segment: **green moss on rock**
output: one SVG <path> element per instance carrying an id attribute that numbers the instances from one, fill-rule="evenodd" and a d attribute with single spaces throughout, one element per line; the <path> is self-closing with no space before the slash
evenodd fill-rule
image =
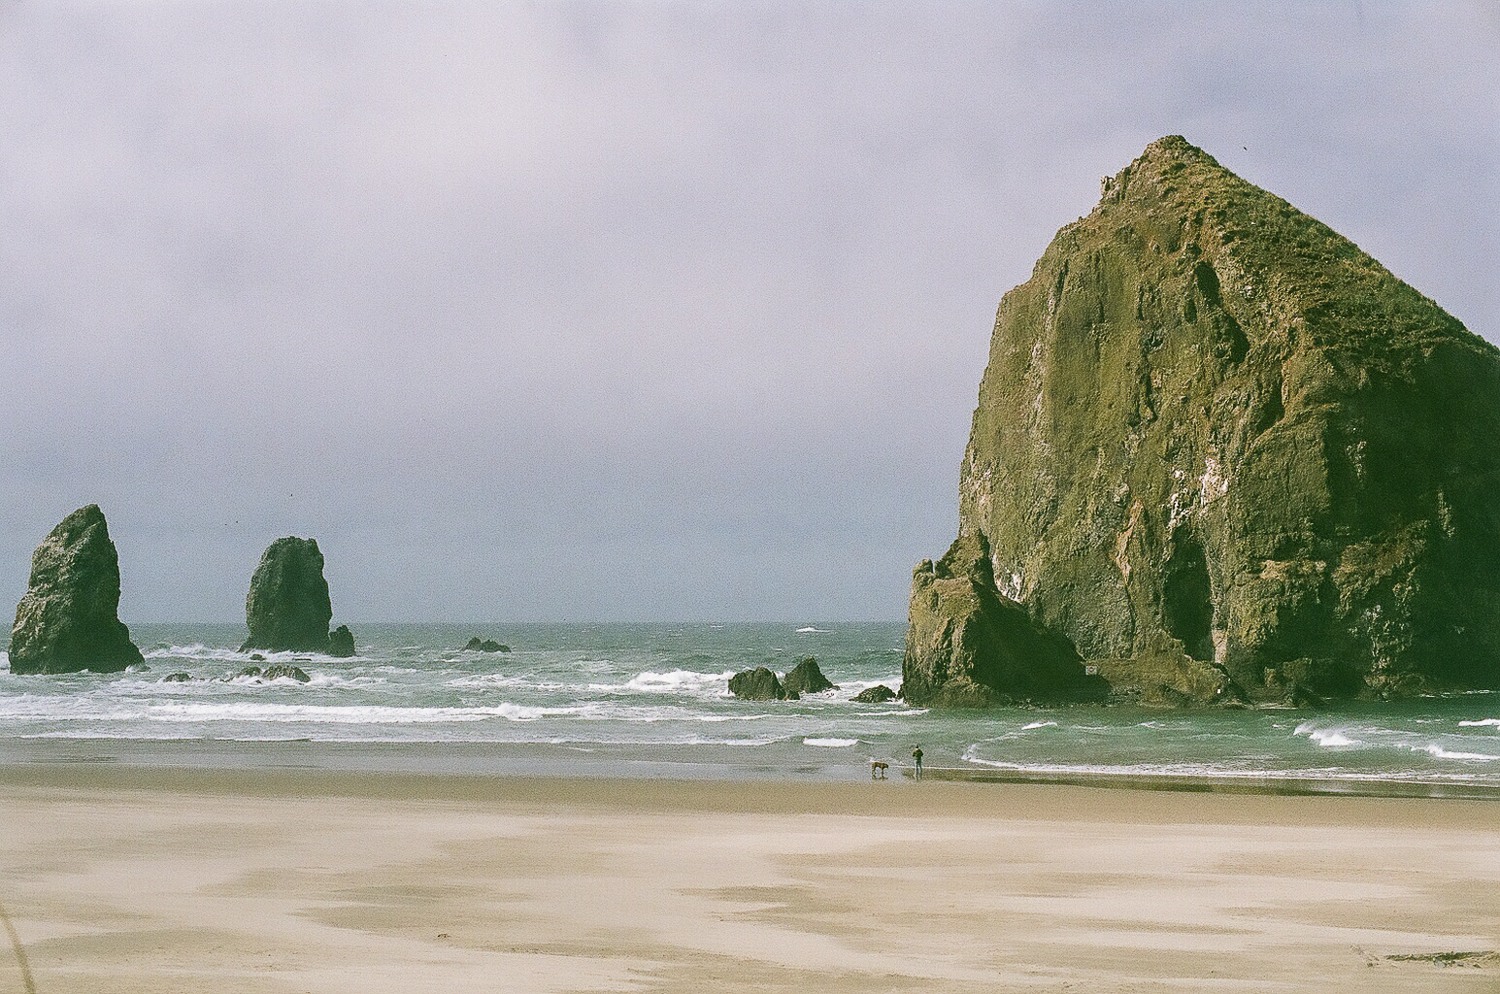
<path id="1" fill-rule="evenodd" d="M 1095 211 L 1059 231 L 1027 282 L 1004 295 L 960 476 L 960 540 L 982 541 L 1004 612 L 1014 603 L 1040 629 L 1067 639 L 1116 689 L 1164 700 L 1275 700 L 1405 694 L 1500 684 L 1500 352 L 1326 226 L 1237 177 L 1180 137 L 1168 137 L 1105 183 Z M 919 567 L 912 589 L 912 630 L 926 633 L 932 618 L 983 615 L 971 591 L 943 585 Z M 905 671 L 912 688 L 924 688 L 952 647 L 932 633 L 908 645 Z"/>
<path id="2" fill-rule="evenodd" d="M 986 544 L 981 534 L 962 534 L 939 562 L 924 561 L 914 570 L 911 608 L 901 694 L 909 703 L 926 706 L 973 707 L 1020 701 L 1057 701 L 1095 696 L 1104 688 L 1088 676 L 1076 649 L 1067 639 L 1036 625 L 1022 606 L 1003 597 L 996 588 Z"/>
<path id="3" fill-rule="evenodd" d="M 98 505 L 90 504 L 69 514 L 46 537 L 34 552 L 28 588 L 17 607 L 8 653 L 12 674 L 50 674 L 83 671 L 116 672 L 144 662 L 117 613 L 121 590 L 116 546 L 109 536 L 106 520 Z"/>

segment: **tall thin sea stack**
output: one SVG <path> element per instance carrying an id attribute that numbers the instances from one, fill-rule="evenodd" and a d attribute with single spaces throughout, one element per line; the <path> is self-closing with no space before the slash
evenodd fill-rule
<path id="1" fill-rule="evenodd" d="M 960 538 L 943 562 L 963 573 L 959 584 L 925 562 L 914 576 L 904 690 L 912 703 L 1010 693 L 984 671 L 985 654 L 960 645 L 964 633 L 993 627 L 991 602 L 1024 613 L 1036 630 L 1065 638 L 1115 692 L 1166 702 L 1369 697 L 1500 686 L 1500 352 L 1334 231 L 1226 170 L 1204 152 L 1175 136 L 1159 140 L 1104 186 L 1093 213 L 1061 229 L 1026 283 L 1004 295 L 960 476 Z M 978 568 L 962 566 L 975 548 L 985 550 Z"/>
<path id="2" fill-rule="evenodd" d="M 334 650 L 340 655 L 354 655 L 353 639 L 342 625 L 338 639 L 331 643 L 329 628 L 332 612 L 328 583 L 323 574 L 325 560 L 315 540 L 288 536 L 274 541 L 265 551 L 252 577 L 246 601 L 246 615 L 249 637 L 241 649 L 289 650 L 319 652 Z"/>
<path id="3" fill-rule="evenodd" d="M 127 626 L 119 621 L 120 578 L 117 551 L 110 537 L 104 515 L 97 505 L 90 504 L 68 515 L 46 536 L 33 555 L 28 589 L 17 606 L 8 654 L 12 674 L 60 673 L 81 671 L 116 672 L 142 662 L 142 654 L 130 639 Z"/>

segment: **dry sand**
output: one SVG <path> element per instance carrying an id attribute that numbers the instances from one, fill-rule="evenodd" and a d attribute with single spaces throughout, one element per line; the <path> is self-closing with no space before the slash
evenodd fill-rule
<path id="1" fill-rule="evenodd" d="M 1260 796 L 963 783 L 782 784 L 125 769 L 51 766 L 0 768 L 0 898 L 22 952 L 0 948 L 0 993 L 179 992 L 531 992 L 621 990 L 690 992 L 1297 991 L 1497 991 L 1500 981 L 1500 802 Z"/>

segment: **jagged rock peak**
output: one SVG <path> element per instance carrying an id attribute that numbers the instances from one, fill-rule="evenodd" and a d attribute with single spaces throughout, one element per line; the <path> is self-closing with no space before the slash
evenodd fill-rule
<path id="1" fill-rule="evenodd" d="M 782 688 L 789 694 L 810 694 L 838 688 L 822 672 L 814 657 L 809 656 L 802 659 L 781 679 Z"/>
<path id="2" fill-rule="evenodd" d="M 987 568 L 955 571 L 962 584 L 921 569 L 914 578 L 906 676 L 915 688 L 944 670 L 940 661 L 973 654 L 953 641 L 959 631 L 986 629 L 978 601 L 1017 605 L 1040 629 L 1063 636 L 1113 686 L 1160 700 L 1298 700 L 1500 685 L 1500 352 L 1327 226 L 1240 178 L 1178 136 L 1161 139 L 1104 184 L 1097 208 L 1059 231 L 1026 281 L 1001 300 L 960 477 L 960 538 L 977 537 L 987 550 Z"/>
<path id="3" fill-rule="evenodd" d="M 56 673 L 81 671 L 114 672 L 142 662 L 141 651 L 130 641 L 128 628 L 117 619 L 120 585 L 117 553 L 101 509 L 92 503 L 69 514 L 46 537 L 34 552 L 28 590 L 17 606 L 8 655 L 12 673 Z"/>

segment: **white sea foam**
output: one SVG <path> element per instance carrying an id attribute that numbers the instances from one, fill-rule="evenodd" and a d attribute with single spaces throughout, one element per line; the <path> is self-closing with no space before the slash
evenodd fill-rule
<path id="1" fill-rule="evenodd" d="M 318 688 L 351 688 L 376 686 L 388 683 L 387 677 L 370 675 L 348 676 L 315 671 L 309 674 L 310 678 L 309 687 Z"/>
<path id="2" fill-rule="evenodd" d="M 817 628 L 812 626 L 806 626 L 795 630 L 797 634 L 822 633 L 829 633 L 832 631 Z"/>
<path id="3" fill-rule="evenodd" d="M 498 673 L 489 673 L 455 678 L 444 681 L 444 685 L 448 687 L 478 689 L 499 688 L 523 686 L 531 686 L 532 682 L 529 676 Z"/>
<path id="4" fill-rule="evenodd" d="M 1450 751 L 1435 743 L 1430 743 L 1425 745 L 1406 747 L 1415 752 L 1424 752 L 1436 758 L 1443 759 L 1492 761 L 1500 759 L 1500 755 Z"/>
<path id="5" fill-rule="evenodd" d="M 859 740 L 854 738 L 821 738 L 807 737 L 803 739 L 803 745 L 831 748 L 844 748 L 856 745 Z"/>
<path id="6" fill-rule="evenodd" d="M 1049 727 L 1059 727 L 1057 722 L 1053 721 L 1036 721 L 1023 726 L 1022 731 L 1027 731 Z"/>
<path id="7" fill-rule="evenodd" d="M 728 670 L 717 673 L 707 673 L 678 669 L 663 673 L 647 671 L 638 674 L 623 685 L 623 689 L 636 692 L 657 693 L 674 693 L 709 690 L 724 691 L 728 681 L 735 673 Z M 603 687 L 599 689 L 613 689 Z"/>
<path id="8" fill-rule="evenodd" d="M 235 661 L 248 659 L 249 653 L 241 653 L 236 650 L 222 647 L 209 647 L 199 642 L 187 645 L 157 646 L 143 652 L 143 657 L 147 659 L 178 658 L 191 659 Z"/>
<path id="9" fill-rule="evenodd" d="M 352 657 L 336 657 L 323 653 L 294 650 L 273 651 L 262 649 L 242 650 L 220 646 L 209 646 L 202 643 L 192 643 L 184 645 L 157 646 L 143 652 L 143 657 L 148 660 L 165 659 L 176 659 L 225 662 L 238 664 L 247 662 L 292 663 L 313 661 L 332 662 L 345 665 L 363 661 L 367 658 L 361 655 Z"/>
<path id="10" fill-rule="evenodd" d="M 1460 720 L 1457 724 L 1461 727 L 1473 727 L 1500 726 L 1500 718 L 1487 718 L 1478 720 Z"/>
<path id="11" fill-rule="evenodd" d="M 590 673 L 590 674 L 607 672 L 613 669 L 615 665 L 612 660 L 579 660 L 574 663 L 574 669 L 579 672 Z"/>
<path id="12" fill-rule="evenodd" d="M 1312 721 L 1299 723 L 1293 731 L 1293 736 L 1305 736 L 1311 741 L 1324 748 L 1334 748 L 1364 745 L 1364 741 L 1350 736 L 1349 729 L 1339 728 L 1325 728 Z"/>
<path id="13" fill-rule="evenodd" d="M 348 706 L 241 702 L 158 702 L 147 707 L 145 716 L 150 720 L 175 723 L 226 722 L 309 723 L 355 725 L 473 722 L 494 718 L 516 721 L 531 721 L 551 715 L 571 713 L 577 709 L 530 707 L 507 703 L 492 707 L 407 707 L 374 705 Z"/>
<path id="14" fill-rule="evenodd" d="M 1355 746 L 1362 743 L 1358 740 L 1349 738 L 1341 730 L 1333 729 L 1315 729 L 1308 732 L 1309 739 L 1326 748 L 1331 748 Z"/>
<path id="15" fill-rule="evenodd" d="M 130 721 L 144 717 L 145 711 L 140 705 L 125 701 L 102 699 L 94 695 L 74 696 L 55 696 L 23 694 L 11 697 L 0 698 L 0 720 L 66 720 L 71 722 L 82 721 Z"/>

